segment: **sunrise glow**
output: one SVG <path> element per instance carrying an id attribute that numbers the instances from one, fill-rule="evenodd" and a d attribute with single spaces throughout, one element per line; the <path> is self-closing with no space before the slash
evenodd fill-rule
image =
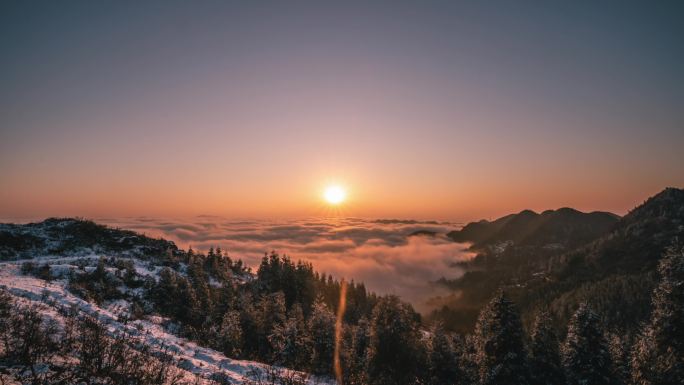
<path id="1" fill-rule="evenodd" d="M 0 361 L 13 364 L 0 370 L 0 384 L 110 383 L 125 378 L 127 383 L 184 384 L 457 384 L 582 384 L 683 383 L 681 331 L 684 297 L 674 286 L 684 287 L 684 153 L 683 2 L 395 1 L 67 1 L 2 1 L 0 13 L 0 281 L 0 325 Z M 91 363 L 114 363 L 99 369 Z"/>
<path id="2" fill-rule="evenodd" d="M 326 188 L 323 195 L 325 201 L 332 205 L 338 205 L 344 202 L 346 198 L 346 192 L 341 186 L 335 185 L 331 185 Z"/>

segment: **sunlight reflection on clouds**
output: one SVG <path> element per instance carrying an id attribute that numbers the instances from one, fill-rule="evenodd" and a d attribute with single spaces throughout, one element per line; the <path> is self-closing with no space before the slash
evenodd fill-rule
<path id="1" fill-rule="evenodd" d="M 142 232 L 149 236 L 160 237 L 174 241 L 181 247 L 205 251 L 212 247 L 220 247 L 232 257 L 242 259 L 250 266 L 256 267 L 265 253 L 273 251 L 288 255 L 295 260 L 301 259 L 310 261 L 318 271 L 329 273 L 336 277 L 365 282 L 369 289 L 377 292 L 397 294 L 411 301 L 420 309 L 427 298 L 443 291 L 431 282 L 443 277 L 454 278 L 462 274 L 461 270 L 452 264 L 473 257 L 466 249 L 467 245 L 451 242 L 444 234 L 461 226 L 456 223 L 402 220 L 374 220 L 355 218 L 280 220 L 230 220 L 219 217 L 202 216 L 184 220 L 140 218 L 107 219 L 107 224 Z M 430 231 L 438 234 L 434 236 L 408 236 L 417 231 Z"/>

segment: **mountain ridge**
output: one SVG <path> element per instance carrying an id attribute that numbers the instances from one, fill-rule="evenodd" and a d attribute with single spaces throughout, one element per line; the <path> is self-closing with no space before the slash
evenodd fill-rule
<path id="1" fill-rule="evenodd" d="M 157 239 L 132 231 L 100 225 L 92 221 L 78 218 L 65 218 L 51 217 L 39 222 L 33 222 L 25 224 L 0 223 L 0 260 L 17 259 L 38 255 L 86 253 L 107 254 L 124 254 L 142 257 L 153 257 L 168 253 L 174 254 L 180 252 L 175 243 L 161 238 Z"/>
<path id="2" fill-rule="evenodd" d="M 494 248 L 481 241 L 475 244 L 478 254 L 474 259 L 461 265 L 467 272 L 458 279 L 440 281 L 443 285 L 460 294 L 431 314 L 431 318 L 450 324 L 457 330 L 467 331 L 471 328 L 482 305 L 498 288 L 505 287 L 521 308 L 523 320 L 529 324 L 534 314 L 545 309 L 552 313 L 559 324 L 565 323 L 581 303 L 586 302 L 601 313 L 607 322 L 628 332 L 637 330 L 639 324 L 649 313 L 651 292 L 657 280 L 657 264 L 667 247 L 684 238 L 684 189 L 666 188 L 631 210 L 594 239 L 571 248 L 552 249 L 534 242 L 514 242 L 506 248 Z M 500 219 L 509 224 L 511 218 L 507 216 Z"/>
<path id="3" fill-rule="evenodd" d="M 572 208 L 565 207 L 554 210 L 545 210 L 540 214 L 530 210 L 524 210 L 517 213 L 504 216 L 492 221 L 483 220 L 469 223 L 459 230 L 451 231 L 446 235 L 456 242 L 473 242 L 472 249 L 481 249 L 509 241 L 522 246 L 540 246 L 546 244 L 559 244 L 566 248 L 574 247 L 593 240 L 607 231 L 621 218 L 611 212 L 595 211 L 586 213 Z"/>

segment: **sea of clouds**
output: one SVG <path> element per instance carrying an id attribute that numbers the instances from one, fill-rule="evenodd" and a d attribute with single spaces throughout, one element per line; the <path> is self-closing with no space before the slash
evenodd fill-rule
<path id="1" fill-rule="evenodd" d="M 440 278 L 456 278 L 464 272 L 455 263 L 471 258 L 473 254 L 466 249 L 468 245 L 451 242 L 444 234 L 461 226 L 457 223 L 426 221 L 347 218 L 280 220 L 233 220 L 212 216 L 200 216 L 189 219 L 162 219 L 145 217 L 96 220 L 115 226 L 174 241 L 179 247 L 205 251 L 212 247 L 220 247 L 235 259 L 241 259 L 249 266 L 256 268 L 264 254 L 273 251 L 290 256 L 294 260 L 302 259 L 311 262 L 316 270 L 330 274 L 337 278 L 364 282 L 368 289 L 383 294 L 396 294 L 411 302 L 421 311 L 429 310 L 426 304 L 427 298 L 447 293 L 433 282 Z M 436 236 L 409 236 L 416 231 L 436 232 Z"/>

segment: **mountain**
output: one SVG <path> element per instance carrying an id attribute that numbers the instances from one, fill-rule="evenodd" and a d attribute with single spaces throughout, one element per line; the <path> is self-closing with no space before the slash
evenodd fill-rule
<path id="1" fill-rule="evenodd" d="M 613 229 L 595 242 L 572 253 L 567 254 L 560 262 L 560 271 L 565 274 L 573 274 L 573 269 L 577 266 L 591 267 L 591 272 L 583 272 L 597 276 L 601 276 L 615 272 L 638 272 L 651 271 L 655 268 L 663 250 L 676 238 L 684 235 L 684 189 L 667 188 L 631 211 L 619 221 Z"/>
<path id="2" fill-rule="evenodd" d="M 477 257 L 458 265 L 467 272 L 460 278 L 438 282 L 453 292 L 432 302 L 442 306 L 424 319 L 396 296 L 380 296 L 367 292 L 363 284 L 341 282 L 313 270 L 313 265 L 273 253 L 264 257 L 256 273 L 217 249 L 205 254 L 178 248 L 171 242 L 78 219 L 53 219 L 25 225 L 0 224 L 0 379 L 11 378 L 17 383 L 57 383 L 222 384 L 293 384 L 334 383 L 332 362 L 339 362 L 347 384 L 362 379 L 381 384 L 452 383 L 462 376 L 464 384 L 479 383 L 478 366 L 492 369 L 508 359 L 506 351 L 489 365 L 471 359 L 486 353 L 487 340 L 506 346 L 514 341 L 517 351 L 524 351 L 532 321 L 541 310 L 549 313 L 547 331 L 571 335 L 577 331 L 577 315 L 591 311 L 594 337 L 609 333 L 627 346 L 649 316 L 652 293 L 660 298 L 661 313 L 682 301 L 679 293 L 666 301 L 657 296 L 681 283 L 679 270 L 684 251 L 681 245 L 669 249 L 684 232 L 684 190 L 669 188 L 651 198 L 593 238 L 597 228 L 587 225 L 587 214 L 564 208 L 539 214 L 527 211 L 492 222 L 480 222 L 457 234 L 483 235 Z M 448 336 L 448 330 L 471 333 L 478 314 L 476 333 L 464 336 Z M 676 272 L 655 291 L 659 271 L 666 277 L 669 271 Z M 335 345 L 340 347 L 342 361 L 334 361 Z M 666 249 L 669 260 L 655 268 Z M 510 368 L 524 370 L 524 362 Z M 595 238 L 578 246 L 571 245 Z"/>
<path id="3" fill-rule="evenodd" d="M 179 249 L 171 242 L 74 218 L 52 218 L 42 222 L 25 224 L 0 224 L 0 352 L 0 383 L 11 377 L 21 383 L 59 384 L 70 383 L 202 384 L 333 384 L 333 360 L 336 327 L 366 335 L 371 329 L 394 338 L 396 322 L 402 324 L 398 330 L 412 337 L 419 336 L 420 317 L 410 305 L 393 296 L 381 297 L 367 291 L 363 283 L 341 282 L 328 275 L 315 272 L 311 264 L 273 253 L 264 257 L 256 272 L 218 249 L 211 249 L 206 253 Z M 362 365 L 345 360 L 342 364 L 346 375 L 361 375 Z M 343 291 L 346 295 L 344 318 L 337 319 L 336 313 Z M 344 333 L 340 345 L 351 350 L 354 334 Z M 397 373 L 399 364 L 390 362 L 388 372 Z M 40 349 L 40 354 L 22 354 L 27 349 Z M 386 317 L 393 317 L 392 325 L 380 322 Z M 94 361 L 102 362 L 106 367 L 91 366 Z M 379 350 L 372 343 L 367 349 Z M 406 372 L 417 374 L 417 367 Z"/>
<path id="4" fill-rule="evenodd" d="M 46 345 L 42 353 L 34 356 L 36 366 L 41 366 L 40 383 L 81 383 L 80 379 L 101 383 L 96 378 L 124 376 L 132 383 L 147 383 L 152 375 L 154 383 L 195 384 L 244 383 L 257 376 L 275 373 L 269 365 L 249 360 L 232 359 L 215 346 L 202 343 L 185 332 L 185 327 L 179 319 L 166 313 L 151 295 L 167 275 L 171 274 L 176 282 L 185 284 L 193 294 L 182 299 L 190 306 L 198 295 L 186 279 L 192 256 L 176 247 L 172 242 L 152 238 L 130 231 L 111 228 L 89 221 L 70 218 L 51 218 L 41 222 L 25 224 L 0 224 L 0 309 L 10 309 L 9 314 L 0 314 L 0 324 L 8 320 L 18 328 L 16 335 L 31 334 Z M 210 269 L 208 278 L 216 285 L 242 285 L 250 275 L 227 259 L 223 266 Z M 3 373 L 24 381 L 35 381 L 33 371 L 23 370 L 20 364 L 31 366 L 21 360 L 9 368 L 3 366 Z M 89 354 L 92 359 L 102 359 L 101 368 L 94 372 L 82 358 Z M 72 341 L 68 344 L 54 344 L 62 340 Z M 2 359 L 13 357 L 3 351 Z M 56 328 L 49 325 L 68 325 L 63 328 Z M 96 351 L 88 351 L 88 346 L 94 346 Z"/>
<path id="5" fill-rule="evenodd" d="M 407 235 L 409 236 L 408 237 L 420 236 L 425 237 L 436 237 L 438 234 L 438 232 L 430 230 L 416 230 Z"/>
<path id="6" fill-rule="evenodd" d="M 556 210 L 548 210 L 538 214 L 530 210 L 525 210 L 518 213 L 505 216 L 491 222 L 485 220 L 469 223 L 460 230 L 449 232 L 448 236 L 456 242 L 472 242 L 475 250 L 502 244 L 510 243 L 520 246 L 543 246 L 561 248 L 573 248 L 593 240 L 604 234 L 615 225 L 619 218 L 616 214 L 604 212 L 597 212 L 585 213 L 569 208 L 563 208 Z"/>
<path id="7" fill-rule="evenodd" d="M 262 375 L 270 370 L 269 366 L 259 362 L 231 359 L 219 351 L 201 345 L 177 334 L 168 318 L 150 315 L 138 318 L 134 312 L 135 296 L 97 303 L 86 300 L 69 285 L 69 275 L 82 268 L 88 270 L 97 266 L 99 258 L 74 259 L 62 257 L 34 258 L 36 264 L 49 267 L 50 279 L 26 273 L 25 265 L 9 262 L 0 262 L 0 307 L 10 308 L 9 320 L 14 322 L 17 336 L 30 330 L 35 341 L 47 342 L 45 347 L 33 357 L 40 368 L 41 383 L 47 384 L 68 383 L 112 383 L 98 380 L 106 371 L 111 376 L 124 372 L 131 383 L 147 383 L 142 380 L 154 372 L 160 376 L 158 384 L 201 385 L 217 384 L 211 380 L 221 380 L 225 383 L 244 383 L 255 375 Z M 31 371 L 22 369 L 21 361 L 9 367 L 0 365 L 5 380 L 13 377 L 20 381 L 8 383 L 31 383 Z M 80 361 L 88 341 L 96 348 L 89 353 L 92 360 L 102 359 L 100 373 L 83 369 Z M 63 332 L 50 328 L 51 324 L 76 326 L 69 340 L 66 327 Z M 135 261 L 134 268 L 141 272 L 147 270 L 147 265 Z M 43 328 L 34 326 L 27 320 L 42 320 Z M 154 270 L 147 277 L 155 277 Z M 67 375 L 67 382 L 60 381 Z M 87 381 L 76 381 L 77 377 Z M 115 366 L 111 361 L 119 361 Z"/>
<path id="8" fill-rule="evenodd" d="M 442 320 L 455 330 L 466 331 L 470 330 L 481 307 L 499 288 L 505 288 L 521 308 L 523 320 L 529 323 L 538 310 L 546 309 L 552 312 L 559 325 L 564 325 L 581 302 L 587 302 L 604 317 L 606 322 L 627 331 L 634 331 L 650 312 L 650 294 L 657 280 L 656 267 L 666 248 L 684 237 L 684 189 L 666 188 L 620 218 L 608 213 L 582 213 L 568 208 L 536 214 L 528 211 L 504 217 L 492 222 L 475 222 L 450 236 L 456 240 L 471 240 L 478 251 L 477 257 L 461 266 L 467 272 L 456 280 L 440 280 L 442 284 L 458 294 L 440 302 L 443 306 L 432 313 L 431 318 Z M 507 248 L 493 247 L 506 239 L 509 243 Z M 560 243 L 563 247 L 548 247 L 555 242 Z"/>
<path id="9" fill-rule="evenodd" d="M 160 256 L 169 253 L 179 253 L 175 243 L 161 239 L 155 239 L 127 230 L 118 229 L 100 225 L 91 221 L 72 218 L 50 218 L 41 222 L 24 224 L 18 224 L 4 223 L 0 224 L 0 260 L 30 258 L 37 255 L 41 256 L 50 255 L 81 255 L 96 254 L 138 256 L 149 258 Z"/>
<path id="10" fill-rule="evenodd" d="M 457 242 L 466 242 L 481 243 L 493 235 L 511 220 L 516 214 L 511 214 L 493 221 L 483 220 L 469 223 L 459 230 L 452 231 L 447 234 L 450 238 Z"/>

